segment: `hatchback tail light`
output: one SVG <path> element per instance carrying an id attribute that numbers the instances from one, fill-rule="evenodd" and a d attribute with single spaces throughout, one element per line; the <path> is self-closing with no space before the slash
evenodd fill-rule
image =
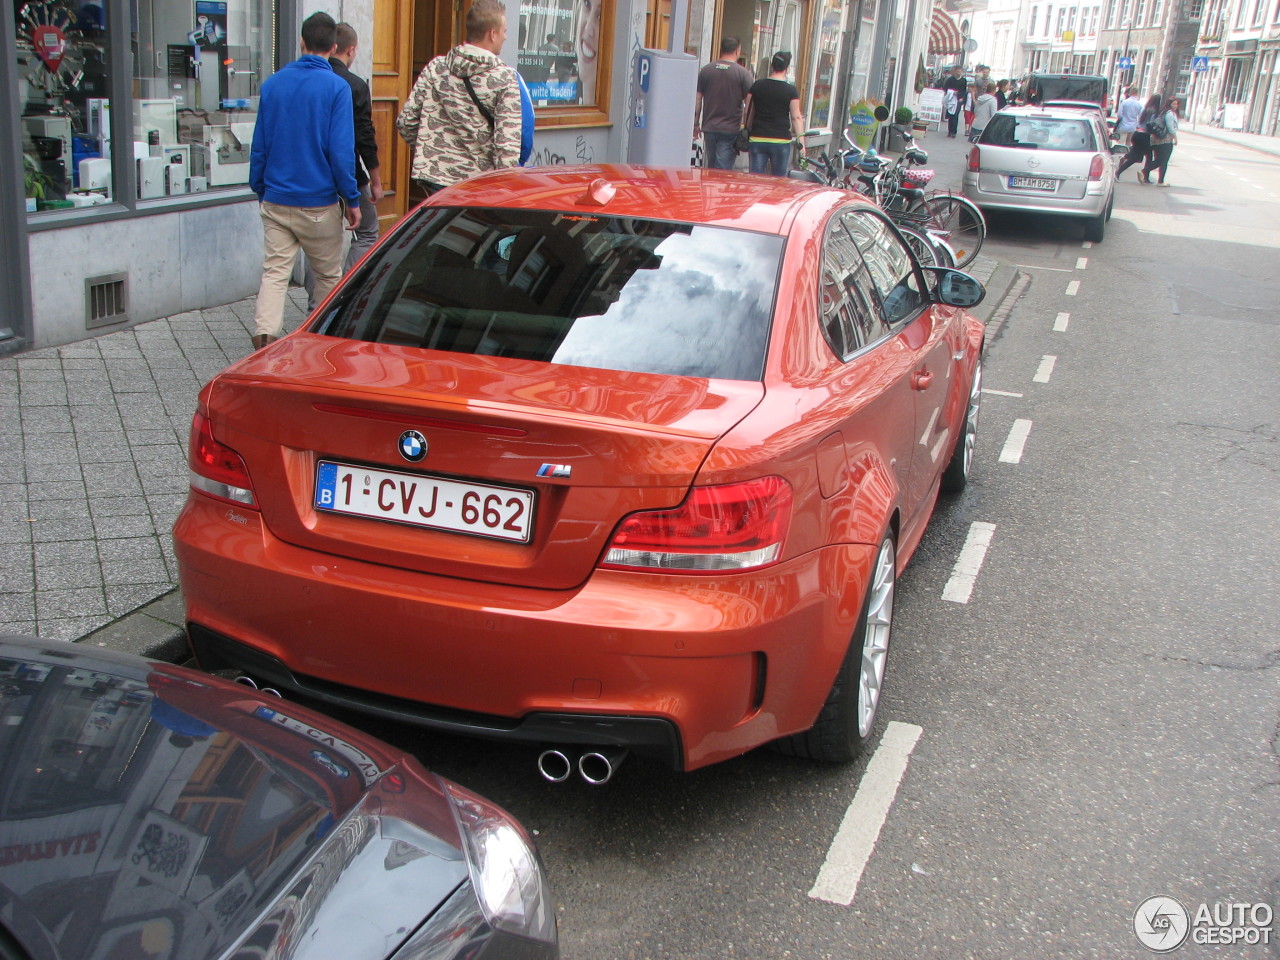
<path id="1" fill-rule="evenodd" d="M 235 450 L 215 439 L 209 418 L 198 409 L 193 418 L 189 446 L 190 485 L 195 489 L 210 496 L 244 506 L 257 509 L 250 476 L 245 462 Z"/>
<path id="2" fill-rule="evenodd" d="M 967 169 L 971 172 L 978 172 L 980 169 L 980 150 L 978 146 L 974 145 L 969 152 L 968 157 Z"/>
<path id="3" fill-rule="evenodd" d="M 1105 167 L 1106 159 L 1102 154 L 1097 154 L 1092 158 L 1089 171 L 1088 178 L 1091 181 L 1097 181 L 1102 179 Z"/>
<path id="4" fill-rule="evenodd" d="M 733 484 L 695 487 L 681 506 L 668 510 L 639 512 L 625 519 L 619 527 L 601 564 L 605 568 L 670 570 L 691 573 L 709 573 L 758 568 L 778 561 L 791 514 L 792 494 L 789 484 L 782 478 L 773 476 Z"/>

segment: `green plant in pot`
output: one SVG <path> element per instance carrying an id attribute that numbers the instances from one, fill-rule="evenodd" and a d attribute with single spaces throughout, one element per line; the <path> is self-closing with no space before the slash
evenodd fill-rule
<path id="1" fill-rule="evenodd" d="M 912 123 L 914 119 L 914 113 L 909 107 L 901 106 L 894 111 L 894 123 L 900 126 L 909 127 Z"/>

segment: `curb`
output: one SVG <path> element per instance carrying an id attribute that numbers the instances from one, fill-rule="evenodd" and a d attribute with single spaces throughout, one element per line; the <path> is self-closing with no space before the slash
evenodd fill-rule
<path id="1" fill-rule="evenodd" d="M 972 315 L 989 327 L 994 323 L 998 326 L 1003 324 L 1017 299 L 1022 295 L 1030 278 L 1021 272 L 1012 264 L 1003 260 L 999 260 L 984 284 L 988 293 L 983 301 L 970 311 Z M 998 330 L 988 335 L 988 342 L 998 334 Z"/>
<path id="2" fill-rule="evenodd" d="M 190 654 L 185 633 L 185 606 L 180 590 L 175 588 L 169 592 L 126 615 L 80 638 L 75 642 L 89 646 L 95 646 L 166 662 L 179 663 L 189 659 Z"/>

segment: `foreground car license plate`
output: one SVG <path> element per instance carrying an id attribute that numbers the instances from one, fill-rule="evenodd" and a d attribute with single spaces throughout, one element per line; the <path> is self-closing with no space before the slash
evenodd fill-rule
<path id="1" fill-rule="evenodd" d="M 1009 186 L 1013 188 L 1032 189 L 1050 191 L 1056 191 L 1058 181 L 1053 179 L 1045 178 L 1038 178 L 1018 176 L 1009 176 Z"/>
<path id="2" fill-rule="evenodd" d="M 531 491 L 449 480 L 444 478 L 379 470 L 320 460 L 318 466 L 314 505 L 317 509 L 517 542 L 529 542 L 534 496 Z"/>

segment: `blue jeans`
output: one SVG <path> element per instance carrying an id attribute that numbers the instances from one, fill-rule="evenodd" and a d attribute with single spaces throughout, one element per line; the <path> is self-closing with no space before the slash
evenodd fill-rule
<path id="1" fill-rule="evenodd" d="M 753 174 L 770 174 L 784 177 L 788 175 L 790 166 L 792 147 L 792 143 L 766 143 L 750 142 L 749 147 L 749 172 Z"/>
<path id="2" fill-rule="evenodd" d="M 703 130 L 706 150 L 706 167 L 712 169 L 733 170 L 736 160 L 736 151 L 733 146 L 738 133 L 721 133 Z"/>

